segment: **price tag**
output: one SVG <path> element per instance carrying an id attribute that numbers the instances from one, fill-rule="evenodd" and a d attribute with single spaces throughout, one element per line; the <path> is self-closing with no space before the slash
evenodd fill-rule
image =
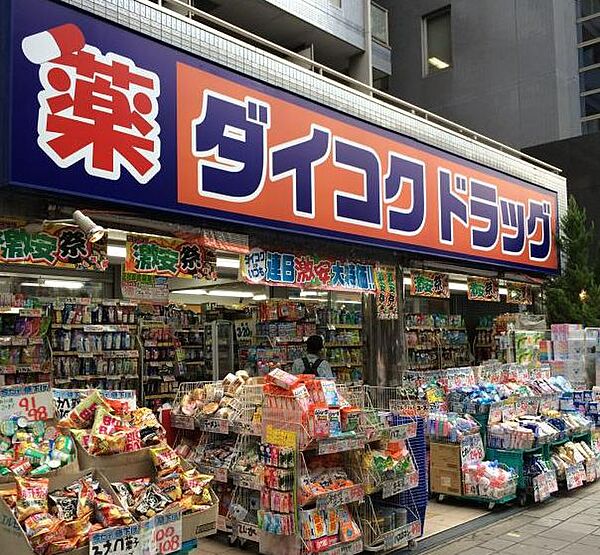
<path id="1" fill-rule="evenodd" d="M 326 494 L 322 495 L 317 498 L 316 505 L 317 509 L 324 509 L 328 508 L 360 501 L 364 498 L 364 491 L 362 486 L 357 485 L 351 487 L 342 489 Z"/>
<path id="2" fill-rule="evenodd" d="M 140 543 L 140 528 L 138 524 L 128 526 L 111 528 L 91 534 L 89 542 L 89 551 L 90 555 L 138 555 Z"/>
<path id="3" fill-rule="evenodd" d="M 566 471 L 566 475 L 567 489 L 570 490 L 575 489 L 582 486 L 585 479 L 585 469 L 582 462 L 572 466 L 567 467 Z"/>
<path id="4" fill-rule="evenodd" d="M 2 365 L 4 366 L 0 366 L 0 374 L 4 375 L 9 374 L 15 374 L 17 370 L 17 369 L 16 365 Z"/>
<path id="5" fill-rule="evenodd" d="M 194 417 L 190 416 L 177 414 L 171 416 L 171 427 L 175 428 L 187 430 L 195 430 L 195 422 Z"/>
<path id="6" fill-rule="evenodd" d="M 258 541 L 258 529 L 257 525 L 247 523 L 243 522 L 240 522 L 235 525 L 234 531 L 235 535 L 239 538 L 254 541 Z"/>
<path id="7" fill-rule="evenodd" d="M 277 428 L 276 428 L 271 425 L 267 425 L 265 436 L 266 443 L 268 443 L 282 447 L 296 448 L 296 433 L 293 431 Z"/>
<path id="8" fill-rule="evenodd" d="M 419 478 L 418 472 L 413 472 L 405 476 L 395 480 L 390 480 L 383 483 L 382 488 L 382 498 L 387 498 L 412 488 L 418 486 Z"/>
<path id="9" fill-rule="evenodd" d="M 363 552 L 363 544 L 362 540 L 358 540 L 351 543 L 347 543 L 339 545 L 329 550 L 322 552 L 322 555 L 356 555 Z"/>
<path id="10" fill-rule="evenodd" d="M 53 389 L 52 393 L 55 405 L 56 417 L 57 419 L 61 419 L 65 417 L 75 408 L 82 398 L 87 394 L 88 390 L 84 389 Z"/>
<path id="11" fill-rule="evenodd" d="M 476 463 L 483 460 L 485 455 L 485 450 L 481 435 L 479 433 L 466 436 L 462 439 L 460 444 L 461 454 L 461 461 L 463 465 L 468 464 Z"/>
<path id="12" fill-rule="evenodd" d="M 488 424 L 496 424 L 502 422 L 502 409 L 503 403 L 496 402 L 490 405 L 489 413 Z"/>
<path id="13" fill-rule="evenodd" d="M 228 472 L 226 468 L 216 468 L 214 474 L 215 480 L 220 482 L 227 483 L 228 479 Z"/>
<path id="14" fill-rule="evenodd" d="M 42 310 L 40 309 L 31 309 L 21 308 L 19 311 L 19 315 L 23 317 L 41 317 L 42 315 Z"/>
<path id="15" fill-rule="evenodd" d="M 318 454 L 323 455 L 359 449 L 364 449 L 365 439 L 361 437 L 359 438 L 342 438 L 338 439 L 334 438 L 327 439 L 319 441 L 318 450 Z"/>
<path id="16" fill-rule="evenodd" d="M 505 402 L 502 407 L 501 412 L 502 410 L 502 420 L 506 422 L 514 419 L 516 415 L 516 407 L 514 403 L 510 402 Z"/>
<path id="17" fill-rule="evenodd" d="M 586 482 L 590 483 L 596 481 L 597 477 L 596 468 L 596 459 L 586 460 L 585 462 Z"/>
<path id="18" fill-rule="evenodd" d="M 384 430 L 384 434 L 391 440 L 404 440 L 416 437 L 417 429 L 417 422 L 405 424 L 391 427 L 388 429 Z"/>
<path id="19" fill-rule="evenodd" d="M 200 421 L 200 428 L 204 431 L 222 434 L 229 434 L 229 421 L 224 419 L 208 419 Z"/>
<path id="20" fill-rule="evenodd" d="M 416 521 L 408 524 L 386 534 L 384 538 L 384 551 L 391 551 L 405 545 L 412 539 L 419 537 L 421 532 L 421 528 L 420 521 Z"/>
<path id="21" fill-rule="evenodd" d="M 153 553 L 158 554 L 165 555 L 179 551 L 182 544 L 182 520 L 181 511 L 174 513 L 160 514 L 153 517 L 154 524 L 153 539 L 155 550 Z"/>
<path id="22" fill-rule="evenodd" d="M 113 331 L 106 328 L 110 326 L 99 325 L 89 324 L 83 326 L 83 330 L 84 332 L 88 332 L 99 333 L 105 331 Z"/>
<path id="23" fill-rule="evenodd" d="M 49 383 L 38 383 L 40 384 L 21 385 L 0 387 L 0 420 L 7 419 L 12 416 L 24 416 L 31 420 L 46 420 L 54 417 L 54 403 L 51 390 Z"/>
<path id="24" fill-rule="evenodd" d="M 517 416 L 523 416 L 527 414 L 528 414 L 529 403 L 528 399 L 524 398 L 523 398 L 516 400 L 515 407 L 515 411 Z"/>
<path id="25" fill-rule="evenodd" d="M 252 474 L 238 474 L 233 477 L 235 482 L 239 487 L 260 491 L 262 490 L 262 483 L 260 479 L 256 475 Z"/>

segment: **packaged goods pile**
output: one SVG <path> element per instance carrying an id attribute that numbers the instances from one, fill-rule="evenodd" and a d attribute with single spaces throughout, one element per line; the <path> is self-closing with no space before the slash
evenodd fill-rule
<path id="1" fill-rule="evenodd" d="M 422 399 L 436 398 L 436 408 L 429 413 L 427 429 L 431 443 L 431 459 L 432 491 L 442 496 L 477 496 L 486 501 L 505 502 L 518 496 L 521 503 L 531 500 L 539 503 L 556 491 L 561 482 L 569 489 L 597 480 L 600 455 L 592 446 L 591 433 L 598 407 L 594 392 L 573 391 L 573 387 L 564 376 L 550 376 L 549 368 L 509 365 L 450 370 L 442 380 L 416 383 Z M 440 442 L 457 445 L 455 451 L 449 446 L 444 450 Z M 445 402 L 440 399 L 441 391 L 445 394 Z"/>
<path id="2" fill-rule="evenodd" d="M 423 522 L 420 518 L 420 510 L 410 498 L 400 501 L 398 495 L 416 488 L 420 484 L 419 469 L 425 465 L 425 450 L 416 458 L 409 444 L 417 429 L 416 420 L 400 424 L 388 401 L 373 404 L 370 394 L 379 389 L 348 385 L 307 375 L 293 375 L 276 366 L 260 381 L 239 372 L 219 382 L 182 384 L 174 409 L 175 421 L 187 426 L 175 451 L 204 472 L 214 473 L 221 502 L 219 528 L 241 542 L 258 541 L 261 553 L 334 553 L 341 549 L 346 553 L 360 553 L 367 547 L 386 552 L 413 543 L 421 534 Z M 234 414 L 226 422 L 219 417 L 221 408 L 231 408 Z M 379 523 L 375 511 L 390 512 L 394 517 Z"/>
<path id="3" fill-rule="evenodd" d="M 16 476 L 22 477 L 26 476 L 39 477 L 63 469 L 73 468 L 78 471 L 75 445 L 70 434 L 64 432 L 50 422 L 38 420 L 33 422 L 23 416 L 10 418 L 0 423 L 0 476 L 7 481 Z"/>

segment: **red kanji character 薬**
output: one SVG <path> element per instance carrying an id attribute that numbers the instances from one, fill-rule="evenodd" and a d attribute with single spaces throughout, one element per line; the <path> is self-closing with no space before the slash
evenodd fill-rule
<path id="1" fill-rule="evenodd" d="M 40 80 L 45 90 L 39 95 L 40 107 L 38 121 L 39 146 L 60 167 L 68 167 L 83 159 L 87 173 L 91 175 L 115 180 L 120 178 L 122 166 L 140 183 L 147 183 L 160 169 L 160 127 L 156 121 L 160 84 L 158 76 L 154 73 L 137 67 L 132 60 L 110 52 L 104 55 L 96 48 L 86 44 L 82 33 L 75 25 L 67 24 L 27 37 L 23 42 L 22 48 L 29 60 L 40 65 Z"/>

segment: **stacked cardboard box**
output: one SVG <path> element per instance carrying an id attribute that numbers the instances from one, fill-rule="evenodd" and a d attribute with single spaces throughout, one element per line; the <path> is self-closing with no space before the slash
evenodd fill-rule
<path id="1" fill-rule="evenodd" d="M 430 442 L 430 484 L 432 493 L 453 495 L 458 496 L 462 495 L 462 479 L 461 448 L 460 444 L 440 443 Z"/>
<path id="2" fill-rule="evenodd" d="M 570 381 L 574 388 L 579 389 L 584 389 L 590 386 L 590 382 L 586 369 L 586 356 L 587 350 L 586 331 L 580 324 L 553 324 L 551 327 L 551 335 L 553 355 L 553 360 L 550 361 L 553 375 L 561 375 Z"/>

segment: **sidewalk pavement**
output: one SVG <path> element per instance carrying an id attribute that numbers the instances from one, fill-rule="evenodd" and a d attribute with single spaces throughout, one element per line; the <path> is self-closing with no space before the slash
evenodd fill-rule
<path id="1" fill-rule="evenodd" d="M 419 555 L 491 555 L 499 554 L 508 555 L 548 555 L 552 554 L 577 555 L 600 555 L 600 482 L 561 495 L 557 498 L 528 508 L 522 512 L 465 535 L 441 546 L 431 548 L 425 551 L 419 551 Z"/>
<path id="2" fill-rule="evenodd" d="M 600 555 L 600 481 L 569 493 L 561 493 L 559 497 L 541 504 L 533 505 L 513 516 L 503 519 L 438 546 L 428 549 L 418 548 L 414 553 L 406 550 L 397 552 L 403 555 L 485 555 L 548 555 L 552 554 L 573 555 Z M 247 549 L 243 550 L 227 544 L 226 540 L 206 538 L 200 541 L 198 549 L 193 551 L 193 555 L 242 555 L 246 553 L 258 552 L 255 545 L 247 544 Z"/>

